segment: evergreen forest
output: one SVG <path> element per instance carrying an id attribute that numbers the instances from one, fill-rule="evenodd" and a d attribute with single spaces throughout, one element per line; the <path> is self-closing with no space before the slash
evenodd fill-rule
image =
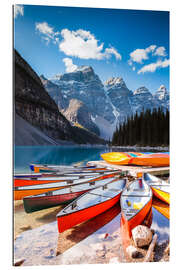
<path id="1" fill-rule="evenodd" d="M 159 109 L 148 110 L 137 113 L 127 118 L 125 122 L 116 127 L 116 129 L 113 135 L 111 144 L 117 146 L 132 146 L 136 145 L 141 146 L 169 146 L 169 110 L 164 111 L 162 108 L 157 108 Z"/>

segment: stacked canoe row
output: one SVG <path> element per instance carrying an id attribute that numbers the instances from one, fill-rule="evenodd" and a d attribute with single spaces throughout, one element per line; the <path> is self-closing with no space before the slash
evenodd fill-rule
<path id="1" fill-rule="evenodd" d="M 164 153 L 148 153 L 130 152 L 109 152 L 101 155 L 102 158 L 108 163 L 116 165 L 132 165 L 145 166 L 158 167 L 162 167 L 169 166 L 169 154 L 168 152 Z"/>
<path id="2" fill-rule="evenodd" d="M 122 177 L 122 172 L 119 170 L 114 170 L 107 168 L 90 166 L 78 167 L 56 166 L 46 167 L 48 172 L 44 173 L 40 173 L 44 165 L 38 165 L 39 171 L 35 171 L 37 166 L 33 165 L 35 173 L 27 175 L 15 175 L 14 180 L 14 199 L 17 200 L 23 199 L 25 211 L 29 213 L 54 206 L 69 203 L 57 214 L 58 230 L 60 233 L 74 226 L 90 219 L 109 209 L 120 201 L 121 209 L 121 217 L 122 231 L 127 237 L 131 237 L 131 232 L 134 227 L 142 223 L 146 219 L 151 221 L 152 205 L 152 197 L 153 195 L 165 203 L 166 207 L 163 207 L 163 203 L 160 204 L 156 203 L 156 209 L 169 218 L 168 210 L 169 198 L 169 184 L 162 180 L 156 177 L 146 173 L 141 179 L 137 179 L 128 184 L 126 177 Z"/>

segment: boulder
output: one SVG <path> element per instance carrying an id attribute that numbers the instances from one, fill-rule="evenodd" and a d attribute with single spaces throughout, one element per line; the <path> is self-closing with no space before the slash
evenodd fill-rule
<path id="1" fill-rule="evenodd" d="M 139 225 L 133 229 L 132 232 L 132 237 L 134 242 L 137 247 L 141 247 L 149 245 L 152 240 L 152 231 L 147 227 L 143 225 Z"/>

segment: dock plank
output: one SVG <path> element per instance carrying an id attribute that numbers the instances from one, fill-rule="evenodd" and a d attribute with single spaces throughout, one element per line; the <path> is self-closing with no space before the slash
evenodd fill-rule
<path id="1" fill-rule="evenodd" d="M 123 171 L 128 171 L 129 174 L 133 176 L 135 176 L 139 173 L 150 173 L 154 175 L 162 175 L 169 174 L 170 168 L 171 167 L 149 167 L 143 166 L 145 167 L 136 166 L 122 165 L 118 165 L 110 164 L 103 160 L 98 160 L 100 161 L 90 161 L 86 164 L 89 165 L 95 165 L 102 166 L 114 169 L 119 169 Z"/>

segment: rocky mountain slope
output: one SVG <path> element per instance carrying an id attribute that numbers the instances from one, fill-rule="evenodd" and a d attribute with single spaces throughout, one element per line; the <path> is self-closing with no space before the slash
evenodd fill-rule
<path id="1" fill-rule="evenodd" d="M 109 79 L 103 84 L 98 76 L 90 66 L 79 66 L 74 72 L 57 75 L 50 79 L 46 79 L 46 83 L 41 79 L 47 91 L 59 107 L 62 113 L 66 115 L 69 120 L 73 123 L 77 122 L 88 129 L 97 133 L 94 128 L 91 128 L 92 123 L 86 125 L 86 120 L 88 123 L 93 122 L 97 129 L 99 128 L 100 132 L 100 136 L 107 139 L 111 137 L 116 125 L 124 121 L 129 116 L 136 112 L 140 112 L 143 110 L 163 107 L 164 109 L 169 108 L 169 93 L 163 85 L 156 91 L 154 95 L 144 86 L 139 88 L 133 92 L 132 90 L 128 89 L 122 77 L 112 78 Z M 77 118 L 79 107 L 75 106 L 74 102 L 70 101 L 75 99 L 83 103 L 86 107 L 86 115 L 84 118 L 83 114 Z"/>
<path id="2" fill-rule="evenodd" d="M 70 99 L 69 104 L 69 105 L 64 111 L 63 109 L 63 113 L 68 120 L 77 127 L 79 123 L 82 127 L 83 127 L 92 132 L 98 135 L 100 135 L 100 133 L 99 129 L 94 123 L 91 119 L 91 115 L 88 109 L 85 104 L 81 101 L 76 99 Z"/>
<path id="3" fill-rule="evenodd" d="M 15 113 L 27 122 L 54 140 L 73 141 L 77 143 L 103 143 L 104 141 L 94 134 L 76 127 L 72 127 L 70 123 L 60 111 L 56 103 L 50 96 L 45 89 L 41 80 L 37 74 L 33 70 L 29 65 L 20 55 L 17 51 L 14 51 L 14 105 Z M 18 126 L 20 121 L 16 121 L 17 118 L 15 118 L 15 130 L 19 128 L 23 129 L 22 125 Z M 48 87 L 53 86 L 51 82 L 46 81 Z M 55 90 L 55 85 L 51 89 Z M 61 96 L 61 97 L 63 101 L 63 97 Z"/>

